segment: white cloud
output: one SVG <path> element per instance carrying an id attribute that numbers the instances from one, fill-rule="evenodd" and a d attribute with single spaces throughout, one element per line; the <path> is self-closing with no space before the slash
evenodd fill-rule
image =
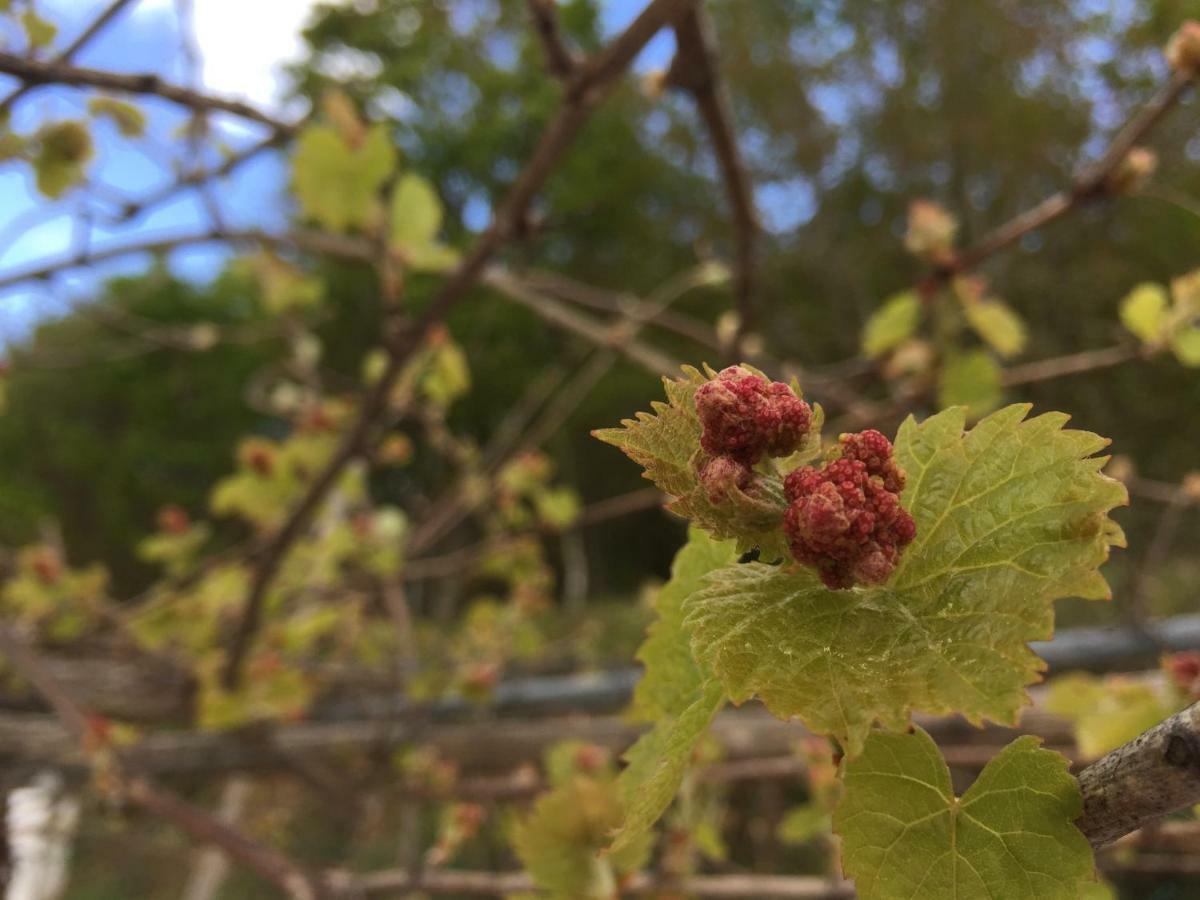
<path id="1" fill-rule="evenodd" d="M 299 59 L 303 49 L 300 34 L 318 0 L 192 0 L 194 31 L 203 59 L 203 80 L 208 90 L 222 95 L 244 99 L 265 107 L 277 107 L 286 84 L 281 71 L 283 64 Z M 134 9 L 134 15 L 150 15 L 173 14 L 176 7 L 175 0 L 143 0 Z"/>

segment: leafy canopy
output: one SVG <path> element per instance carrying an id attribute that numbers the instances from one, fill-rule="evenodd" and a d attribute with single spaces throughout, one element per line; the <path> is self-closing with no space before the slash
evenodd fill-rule
<path id="1" fill-rule="evenodd" d="M 873 732 L 861 756 L 844 765 L 844 795 L 834 817 L 834 829 L 841 835 L 844 866 L 862 900 L 915 900 L 932 896 L 952 900 L 1076 900 L 1092 877 L 1093 863 L 1089 843 L 1072 824 L 1083 808 L 1079 790 L 1062 755 L 1039 748 L 1037 739 L 1026 735 L 1009 745 L 985 767 L 977 780 L 960 799 L 954 795 L 947 767 L 931 737 L 919 728 L 911 735 Z"/>

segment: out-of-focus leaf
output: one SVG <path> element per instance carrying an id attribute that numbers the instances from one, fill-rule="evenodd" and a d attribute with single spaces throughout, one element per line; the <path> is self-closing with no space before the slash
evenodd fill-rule
<path id="1" fill-rule="evenodd" d="M 1137 286 L 1125 296 L 1120 305 L 1119 312 L 1122 324 L 1145 344 L 1154 344 L 1161 341 L 1168 319 L 1168 297 L 1166 289 L 1161 285 L 1154 283 L 1144 283 Z"/>
<path id="2" fill-rule="evenodd" d="M 944 408 L 955 406 L 965 406 L 971 418 L 977 418 L 986 414 L 999 406 L 1003 398 L 1000 366 L 990 354 L 981 350 L 973 350 L 954 355 L 945 362 L 939 375 L 938 396 L 939 405 Z"/>
<path id="3" fill-rule="evenodd" d="M 352 146 L 338 130 L 324 125 L 310 125 L 300 134 L 293 160 L 293 181 L 303 214 L 332 230 L 339 231 L 352 227 L 368 228 L 378 216 L 378 192 L 395 165 L 396 153 L 386 129 L 380 125 L 370 127 L 358 146 Z"/>
<path id="4" fill-rule="evenodd" d="M 1027 338 L 1027 330 L 1021 317 L 1006 304 L 993 298 L 964 303 L 964 313 L 971 328 L 993 349 L 1003 357 L 1007 358 L 1019 354 L 1024 348 Z"/>
<path id="5" fill-rule="evenodd" d="M 864 355 L 874 358 L 880 356 L 892 350 L 911 336 L 919 323 L 921 310 L 921 302 L 917 294 L 911 290 L 889 297 L 868 319 L 863 330 L 861 344 Z"/>

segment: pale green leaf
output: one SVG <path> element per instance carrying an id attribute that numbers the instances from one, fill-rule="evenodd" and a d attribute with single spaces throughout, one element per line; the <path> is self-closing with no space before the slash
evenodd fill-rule
<path id="1" fill-rule="evenodd" d="M 1200 328 L 1186 325 L 1173 333 L 1170 340 L 1171 348 L 1179 362 L 1186 366 L 1193 367 L 1200 367 Z"/>
<path id="2" fill-rule="evenodd" d="M 42 48 L 51 44 L 58 32 L 57 25 L 39 16 L 33 8 L 29 7 L 21 14 L 21 22 L 26 34 L 29 45 L 33 48 Z"/>
<path id="3" fill-rule="evenodd" d="M 1159 284 L 1147 282 L 1137 286 L 1124 297 L 1120 304 L 1119 313 L 1123 325 L 1144 343 L 1153 344 L 1161 340 L 1168 318 L 1168 296 L 1166 288 Z"/>
<path id="4" fill-rule="evenodd" d="M 1063 756 L 1040 748 L 1038 739 L 1028 736 L 1017 739 L 991 761 L 961 799 L 954 796 L 949 771 L 934 741 L 919 728 L 912 735 L 873 733 L 861 756 L 845 765 L 843 798 L 834 816 L 834 828 L 842 839 L 843 864 L 862 900 L 1077 900 L 1093 875 L 1093 856 L 1088 842 L 1073 824 L 1083 808 L 1079 790 Z"/>
<path id="5" fill-rule="evenodd" d="M 442 220 L 442 206 L 435 190 L 428 180 L 414 173 L 407 173 L 399 179 L 393 192 L 392 205 L 391 233 L 393 242 L 399 247 L 422 246 L 432 242 L 440 229 Z"/>
<path id="6" fill-rule="evenodd" d="M 94 147 L 90 133 L 84 123 L 72 119 L 44 124 L 36 134 L 37 152 L 32 161 L 38 190 L 50 199 L 56 199 L 84 179 L 86 166 L 94 155 Z"/>
<path id="7" fill-rule="evenodd" d="M 968 324 L 988 345 L 1003 357 L 1007 358 L 1019 354 L 1024 348 L 1027 338 L 1027 332 L 1024 322 L 1017 313 L 1004 303 L 998 300 L 981 300 L 964 304 L 964 311 Z"/>
<path id="8" fill-rule="evenodd" d="M 811 801 L 791 809 L 780 823 L 777 830 L 777 838 L 784 844 L 800 844 L 828 834 L 831 829 L 831 818 L 829 810 L 822 804 Z"/>
<path id="9" fill-rule="evenodd" d="M 595 437 L 620 449 L 645 469 L 644 476 L 653 481 L 671 497 L 668 510 L 697 524 L 718 539 L 738 539 L 738 550 L 745 551 L 758 547 L 763 560 L 785 559 L 788 553 L 782 530 L 782 520 L 785 506 L 779 469 L 770 459 L 756 466 L 757 481 L 747 493 L 733 489 L 719 505 L 712 502 L 698 481 L 696 466 L 702 429 L 695 408 L 695 391 L 708 380 L 708 375 L 692 367 L 683 367 L 683 378 L 663 380 L 668 403 L 652 402 L 653 413 L 639 412 L 636 418 L 623 420 L 621 427 L 593 431 Z M 814 406 L 813 422 L 819 422 L 823 419 L 819 407 Z"/>
<path id="10" fill-rule="evenodd" d="M 616 789 L 610 781 L 577 776 L 538 798 L 528 815 L 515 826 L 512 835 L 512 847 L 536 883 L 553 897 L 565 900 L 608 900 L 616 890 L 616 873 L 636 870 L 644 864 L 651 846 L 645 839 L 621 854 L 600 855 L 610 832 L 620 821 L 621 809 Z"/>
<path id="11" fill-rule="evenodd" d="M 387 132 L 380 124 L 369 128 L 359 145 L 353 146 L 337 129 L 323 125 L 313 125 L 304 129 L 298 139 L 293 164 L 293 178 L 296 194 L 304 215 L 335 231 L 353 227 L 368 227 L 377 215 L 377 194 L 395 165 L 396 153 Z"/>
<path id="12" fill-rule="evenodd" d="M 997 407 L 1002 401 L 1002 372 L 998 364 L 989 353 L 981 350 L 972 350 L 952 356 L 944 364 L 939 375 L 938 394 L 939 405 L 943 407 L 964 406 L 972 418 L 983 416 Z"/>
<path id="13" fill-rule="evenodd" d="M 610 852 L 622 853 L 644 841 L 654 825 L 671 804 L 679 790 L 695 747 L 725 702 L 725 694 L 719 682 L 711 680 L 697 691 L 696 699 L 678 715 L 664 714 L 651 731 L 641 737 L 626 754 L 628 765 L 620 776 L 619 784 L 625 809 L 625 817 L 616 835 Z"/>
<path id="14" fill-rule="evenodd" d="M 139 137 L 144 134 L 146 125 L 145 113 L 136 105 L 110 97 L 100 96 L 91 99 L 88 104 L 88 111 L 95 117 L 109 119 L 124 137 Z"/>
<path id="15" fill-rule="evenodd" d="M 447 335 L 432 348 L 419 381 L 419 392 L 433 404 L 443 409 L 447 408 L 471 388 L 471 376 L 468 360 L 460 345 Z"/>
<path id="16" fill-rule="evenodd" d="M 1134 680 L 1124 676 L 1113 676 L 1103 679 L 1083 673 L 1072 673 L 1052 679 L 1045 706 L 1048 710 L 1073 722 L 1076 740 L 1081 756 L 1086 759 L 1095 759 L 1127 742 L 1182 709 L 1180 699 L 1166 690 L 1164 685 Z"/>
<path id="17" fill-rule="evenodd" d="M 891 296 L 870 316 L 865 325 L 861 341 L 863 353 L 872 358 L 880 356 L 892 350 L 913 334 L 920 320 L 921 302 L 917 294 L 911 290 Z"/>
<path id="18" fill-rule="evenodd" d="M 636 653 L 636 658 L 645 666 L 645 673 L 634 689 L 633 712 L 635 720 L 652 722 L 664 715 L 677 715 L 693 702 L 709 675 L 692 657 L 689 634 L 683 627 L 683 606 L 685 599 L 703 586 L 704 575 L 736 561 L 737 557 L 733 541 L 716 541 L 700 528 L 691 527 L 687 544 L 678 551 L 672 564 L 670 580 L 659 590 L 655 599 L 656 620 L 649 626 L 646 639 Z"/>
<path id="19" fill-rule="evenodd" d="M 1103 880 L 1099 880 L 1095 882 L 1085 883 L 1081 892 L 1079 900 L 1119 900 L 1118 896 L 1113 887 L 1107 882 Z"/>
<path id="20" fill-rule="evenodd" d="M 682 602 L 700 587 L 705 574 L 736 561 L 736 552 L 732 541 L 716 541 L 694 526 L 689 533 L 689 540 L 675 556 L 670 581 L 659 591 L 656 601 L 657 616 L 636 656 L 645 665 L 645 674 L 634 691 L 633 714 L 636 719 L 657 723 L 625 755 L 629 764 L 619 777 L 627 814 L 613 845 L 617 851 L 641 838 L 663 814 L 678 791 L 695 746 L 724 702 L 723 688 L 692 658 L 689 635 L 683 625 Z"/>
<path id="21" fill-rule="evenodd" d="M 692 629 L 694 654 L 717 674 L 735 703 L 757 694 L 779 718 L 800 717 L 815 732 L 835 735 L 851 755 L 858 753 L 873 721 L 900 728 L 915 708 L 937 714 L 959 712 L 972 721 L 1014 722 L 1028 686 L 1044 666 L 1025 644 L 1051 637 L 1054 600 L 1063 597 L 1108 598 L 1108 588 L 1097 569 L 1124 537 L 1105 513 L 1128 499 L 1122 484 L 1099 473 L 1105 459 L 1092 456 L 1108 442 L 1089 432 L 1062 429 L 1067 417 L 1056 412 L 1025 420 L 1029 406 L 1016 404 L 992 415 L 964 434 L 964 410 L 951 409 L 918 424 L 910 417 L 896 438 L 896 458 L 909 475 L 902 502 L 916 519 L 916 537 L 888 582 L 879 587 L 834 592 L 824 587 L 811 569 L 750 564 L 722 568 L 709 577 L 710 586 L 685 601 L 686 625 Z"/>

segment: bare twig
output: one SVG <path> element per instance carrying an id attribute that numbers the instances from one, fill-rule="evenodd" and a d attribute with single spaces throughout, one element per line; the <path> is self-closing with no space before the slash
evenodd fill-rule
<path id="1" fill-rule="evenodd" d="M 154 74 L 127 74 L 74 66 L 67 63 L 55 61 L 41 61 L 6 52 L 0 52 L 0 72 L 19 78 L 30 91 L 38 86 L 59 85 L 99 88 L 110 92 L 157 96 L 193 110 L 209 112 L 220 111 L 268 126 L 277 133 L 291 133 L 296 125 L 278 119 L 251 105 L 240 101 L 212 96 L 166 82 Z"/>
<path id="2" fill-rule="evenodd" d="M 634 340 L 624 322 L 620 321 L 611 325 L 581 314 L 524 284 L 521 279 L 497 267 L 491 267 L 484 273 L 483 281 L 519 304 L 534 311 L 542 318 L 551 323 L 580 336 L 599 347 L 616 351 L 645 368 L 652 374 L 661 375 L 679 369 L 679 362 L 650 346 Z"/>
<path id="3" fill-rule="evenodd" d="M 948 266 L 935 273 L 935 280 L 943 280 L 974 269 L 997 252 L 1012 245 L 1028 234 L 1058 219 L 1087 201 L 1106 194 L 1110 177 L 1123 162 L 1130 149 L 1143 140 L 1153 128 L 1180 100 L 1192 84 L 1193 79 L 1187 72 L 1176 72 L 1151 100 L 1135 114 L 1117 134 L 1102 157 L 1082 172 L 1067 189 L 1051 196 L 990 232 L 974 245 L 965 250 Z"/>
<path id="4" fill-rule="evenodd" d="M 1003 381 L 1006 386 L 1014 386 L 1050 380 L 1064 376 L 1085 373 L 1119 365 L 1142 357 L 1141 350 L 1132 344 L 1120 344 L 1114 346 L 1043 359 L 1011 367 L 1005 371 Z"/>
<path id="5" fill-rule="evenodd" d="M 754 327 L 755 245 L 759 229 L 750 182 L 734 134 L 729 99 L 719 74 L 710 28 L 700 6 L 695 6 L 675 24 L 677 51 L 667 75 L 667 83 L 685 90 L 692 96 L 710 135 L 723 178 L 733 218 L 735 250 L 735 297 L 738 313 L 738 327 L 734 341 L 735 348 L 739 338 Z"/>
<path id="6" fill-rule="evenodd" d="M 547 67 L 553 76 L 564 79 L 569 78 L 576 68 L 577 63 L 572 53 L 565 44 L 561 30 L 556 8 L 556 0 L 527 0 L 527 4 L 536 32 L 545 52 Z"/>
<path id="7" fill-rule="evenodd" d="M 612 292 L 581 283 L 560 274 L 536 270 L 521 272 L 519 277 L 525 284 L 544 294 L 548 293 L 573 304 L 614 313 L 632 313 L 641 303 L 640 299 L 629 294 Z M 719 352 L 724 351 L 715 329 L 705 321 L 673 310 L 665 309 L 645 318 L 646 322 L 687 338 L 704 347 Z"/>
<path id="8" fill-rule="evenodd" d="M 54 62 L 60 64 L 68 62 L 115 18 L 124 8 L 130 5 L 133 0 L 113 0 L 70 44 L 54 57 Z M 0 101 L 0 117 L 6 115 L 17 101 L 27 94 L 33 88 L 32 84 L 26 83 L 19 86 Z"/>

